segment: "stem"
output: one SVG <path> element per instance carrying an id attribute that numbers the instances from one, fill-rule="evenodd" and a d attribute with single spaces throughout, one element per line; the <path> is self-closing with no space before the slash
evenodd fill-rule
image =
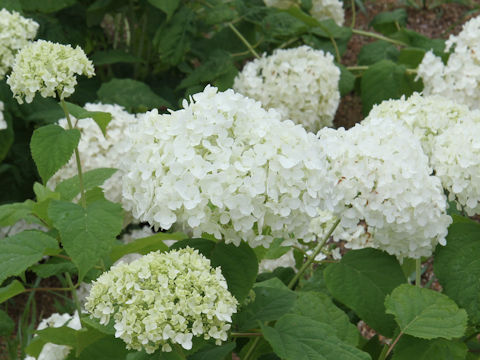
<path id="1" fill-rule="evenodd" d="M 378 360 L 385 360 L 386 358 L 386 354 L 388 350 L 389 347 L 386 345 L 385 344 L 379 356 Z"/>
<path id="2" fill-rule="evenodd" d="M 351 0 L 352 15 L 351 26 L 349 27 L 353 28 L 355 27 L 356 17 L 356 7 L 355 0 Z"/>
<path id="3" fill-rule="evenodd" d="M 260 58 L 260 57 L 257 52 L 256 52 L 252 46 L 248 41 L 238 30 L 232 23 L 228 23 L 229 28 L 234 32 L 237 36 L 245 45 L 249 50 L 256 58 Z"/>
<path id="4" fill-rule="evenodd" d="M 298 280 L 303 274 L 310 265 L 312 264 L 316 257 L 320 252 L 322 248 L 326 242 L 330 237 L 340 222 L 340 218 L 336 220 L 336 221 L 332 226 L 326 236 L 320 241 L 316 247 L 313 252 L 294 277 L 288 284 L 288 288 L 292 289 L 295 284 Z"/>
<path id="5" fill-rule="evenodd" d="M 233 332 L 232 331 L 231 336 L 236 337 L 244 337 L 259 336 L 263 336 L 262 333 L 250 332 L 252 333 L 241 333 Z"/>
<path id="6" fill-rule="evenodd" d="M 416 259 L 416 277 L 415 284 L 417 287 L 421 287 L 421 259 L 419 258 L 420 259 Z"/>
<path id="7" fill-rule="evenodd" d="M 78 173 L 80 191 L 81 193 L 81 199 L 82 207 L 86 209 L 86 201 L 85 190 L 83 180 L 83 176 L 78 147 L 77 145 L 74 150 L 75 154 L 75 155 Z M 73 128 L 69 113 L 64 100 L 62 99 L 60 100 L 62 108 L 66 116 L 67 121 L 69 126 L 69 129 L 73 129 Z"/>
<path id="8" fill-rule="evenodd" d="M 249 358 L 253 353 L 253 352 L 261 338 L 260 337 L 256 337 L 254 341 L 245 356 L 243 360 L 248 360 Z"/>
<path id="9" fill-rule="evenodd" d="M 318 23 L 318 27 L 328 34 L 330 41 L 331 41 L 335 51 L 335 57 L 337 62 L 340 63 L 341 63 L 341 56 L 336 42 L 333 36 L 331 35 L 329 30 L 324 26 L 320 23 Z"/>
<path id="10" fill-rule="evenodd" d="M 402 330 L 389 347 L 387 352 L 386 352 L 384 360 L 385 359 L 389 356 L 389 355 L 399 340 L 403 334 Z"/>
<path id="11" fill-rule="evenodd" d="M 368 70 L 369 66 L 350 66 L 346 67 L 348 69 L 346 70 L 353 71 L 361 71 Z"/>
<path id="12" fill-rule="evenodd" d="M 44 288 L 29 288 L 24 290 L 24 292 L 28 292 L 43 291 L 69 291 L 72 289 L 68 288 L 60 288 L 50 287 L 46 287 Z"/>
<path id="13" fill-rule="evenodd" d="M 356 29 L 352 29 L 352 32 L 355 34 L 366 36 L 367 36 L 381 40 L 383 40 L 397 45 L 404 46 L 408 45 L 398 40 L 392 39 L 382 35 L 372 32 Z"/>
<path id="14" fill-rule="evenodd" d="M 70 275 L 67 271 L 65 274 L 66 279 L 72 293 L 72 296 L 78 312 L 79 317 L 81 314 L 81 305 L 78 299 L 78 298 L 75 286 L 74 286 Z"/>

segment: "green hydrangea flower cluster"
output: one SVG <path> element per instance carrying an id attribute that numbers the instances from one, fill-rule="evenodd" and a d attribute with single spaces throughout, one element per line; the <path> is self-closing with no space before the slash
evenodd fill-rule
<path id="1" fill-rule="evenodd" d="M 171 351 L 171 345 L 179 344 L 185 349 L 191 349 L 193 336 L 202 336 L 207 340 L 213 337 L 218 345 L 227 339 L 227 332 L 230 328 L 231 316 L 236 310 L 238 302 L 230 293 L 220 268 L 212 268 L 209 260 L 195 250 L 188 248 L 163 253 L 153 252 L 129 264 L 120 263 L 101 275 L 94 283 L 85 305 L 86 310 L 94 317 L 100 319 L 101 324 L 108 324 L 112 315 L 114 320 L 115 336 L 125 341 L 127 349 L 144 350 L 151 354 L 161 346 L 164 352 Z"/>

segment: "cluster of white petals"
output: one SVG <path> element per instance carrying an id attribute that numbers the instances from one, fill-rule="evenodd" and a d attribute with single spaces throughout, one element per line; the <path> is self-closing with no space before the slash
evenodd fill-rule
<path id="1" fill-rule="evenodd" d="M 7 128 L 7 123 L 4 117 L 3 110 L 4 112 L 4 104 L 1 100 L 0 102 L 0 130 L 3 130 Z"/>
<path id="2" fill-rule="evenodd" d="M 42 330 L 48 328 L 55 328 L 65 326 L 75 330 L 80 330 L 82 325 L 77 311 L 73 316 L 66 313 L 62 314 L 54 313 L 49 317 L 42 320 L 36 330 Z M 72 349 L 68 346 L 64 345 L 59 345 L 51 343 L 47 343 L 43 346 L 42 350 L 37 358 L 30 356 L 26 356 L 24 360 L 62 360 L 66 359 Z"/>
<path id="3" fill-rule="evenodd" d="M 344 19 L 345 15 L 344 13 L 343 4 L 341 0 L 312 0 L 312 6 L 310 10 L 311 16 L 320 21 L 330 19 L 334 20 L 337 25 L 342 26 L 344 23 Z M 264 0 L 265 5 L 269 7 L 275 7 L 281 9 L 287 9 L 293 6 L 300 6 L 300 0 Z"/>
<path id="4" fill-rule="evenodd" d="M 346 247 L 357 249 L 367 247 L 379 248 L 402 259 L 406 257 L 415 258 L 430 256 L 437 243 L 444 244 L 451 218 L 446 213 L 447 202 L 439 178 L 431 175 L 431 170 L 420 143 L 407 127 L 388 119 L 372 117 L 347 131 L 342 128 L 337 130 L 324 129 L 319 132 L 323 152 L 327 154 L 336 183 L 330 205 L 335 214 L 341 217 L 341 221 L 333 235 L 336 240 L 347 240 Z"/>
<path id="5" fill-rule="evenodd" d="M 335 65 L 333 56 L 320 50 L 315 50 L 305 45 L 297 48 L 287 49 L 278 49 L 270 56 L 263 55 L 260 59 L 256 59 L 246 64 L 241 72 L 235 78 L 233 87 L 235 91 L 261 102 L 266 109 L 274 108 L 282 114 L 283 119 L 289 119 L 304 126 L 307 130 L 315 132 L 326 126 L 331 126 L 340 100 L 339 86 L 340 72 L 339 68 Z"/>
<path id="6" fill-rule="evenodd" d="M 480 109 L 480 16 L 466 22 L 462 30 L 458 36 L 451 35 L 446 44 L 446 52 L 453 50 L 449 57 L 446 66 L 442 61 L 440 57 L 435 56 L 431 50 L 425 55 L 418 69 L 418 76 L 424 81 L 424 95 L 439 94 L 463 103 L 474 109 Z"/>
<path id="7" fill-rule="evenodd" d="M 69 45 L 64 45 L 43 40 L 39 40 L 29 44 L 19 51 L 15 58 L 11 74 L 7 78 L 7 82 L 10 87 L 12 92 L 19 103 L 23 103 L 23 97 L 28 104 L 33 100 L 36 92 L 38 92 L 44 97 L 54 97 L 58 94 L 61 100 L 70 96 L 75 90 L 75 85 L 77 84 L 76 75 L 85 75 L 89 77 L 94 76 L 94 68 L 92 63 L 87 57 L 84 52 L 79 46 L 73 48 Z"/>
<path id="8" fill-rule="evenodd" d="M 124 167 L 127 172 L 123 179 L 123 199 L 127 210 L 131 211 L 134 217 L 158 228 L 169 229 L 175 222 L 198 238 L 203 233 L 211 234 L 218 238 L 237 245 L 243 240 L 254 246 L 262 245 L 268 247 L 274 238 L 285 238 L 287 246 L 297 239 L 311 240 L 315 237 L 308 229 L 311 219 L 317 216 L 325 192 L 329 189 L 326 159 L 319 149 L 319 142 L 314 134 L 306 132 L 303 127 L 290 121 L 281 121 L 279 113 L 272 109 L 267 111 L 262 108 L 260 103 L 229 90 L 220 93 L 214 87 L 207 87 L 203 92 L 194 95 L 191 103 L 184 101 L 184 109 L 161 115 L 155 110 L 147 114 L 143 121 L 129 132 L 131 142 L 126 154 Z"/>
<path id="9" fill-rule="evenodd" d="M 422 146 L 430 161 L 430 165 L 440 179 L 444 188 L 448 191 L 449 200 L 456 201 L 458 209 L 464 209 L 470 216 L 480 212 L 480 161 L 479 152 L 480 126 L 480 110 L 470 110 L 466 105 L 462 105 L 438 95 L 426 96 L 424 97 L 416 93 L 407 99 L 385 101 L 374 107 L 368 117 L 388 119 L 404 124 L 413 132 L 414 136 L 422 142 Z"/>
<path id="10" fill-rule="evenodd" d="M 191 349 L 193 336 L 200 336 L 207 340 L 213 337 L 218 345 L 227 339 L 227 332 L 230 328 L 231 316 L 235 313 L 238 302 L 228 291 L 227 284 L 219 268 L 212 268 L 208 259 L 191 248 L 186 248 L 165 253 L 153 252 L 129 264 L 121 263 L 112 267 L 109 271 L 104 273 L 94 282 L 85 306 L 87 310 L 103 324 L 108 324 L 112 315 L 114 320 L 115 336 L 122 339 L 127 345 L 127 349 L 144 350 L 148 353 L 152 353 L 160 347 L 165 351 L 171 351 L 171 345 L 179 344 L 186 349 Z"/>
<path id="11" fill-rule="evenodd" d="M 39 25 L 33 20 L 22 17 L 18 12 L 14 11 L 10 12 L 5 9 L 1 9 L 0 12 L 0 81 L 13 65 L 15 56 L 19 50 L 26 46 L 29 42 L 35 38 Z"/>
<path id="12" fill-rule="evenodd" d="M 107 112 L 111 114 L 112 118 L 106 129 L 106 136 L 104 136 L 98 125 L 93 119 L 89 118 L 78 120 L 76 127 L 81 131 L 81 137 L 78 146 L 83 171 L 87 171 L 99 168 L 119 168 L 119 163 L 128 150 L 124 144 L 128 127 L 139 120 L 136 116 L 125 111 L 123 107 L 116 105 L 87 103 L 84 108 L 89 111 L 94 112 Z M 119 169 L 113 176 L 106 180 L 102 186 L 106 198 L 113 202 L 121 202 L 123 170 Z M 76 158 L 72 155 L 70 161 L 63 167 L 49 180 L 48 186 L 53 189 L 59 182 L 77 175 Z M 68 124 L 66 119 L 61 119 L 58 124 L 67 130 Z"/>

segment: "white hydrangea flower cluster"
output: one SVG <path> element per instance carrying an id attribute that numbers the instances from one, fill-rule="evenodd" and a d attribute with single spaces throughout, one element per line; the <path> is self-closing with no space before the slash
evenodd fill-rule
<path id="1" fill-rule="evenodd" d="M 311 16 L 320 21 L 330 19 L 334 20 L 338 26 L 342 26 L 344 23 L 344 13 L 343 4 L 341 0 L 312 0 L 312 7 L 310 11 Z M 275 7 L 281 9 L 287 9 L 291 7 L 300 5 L 300 0 L 264 0 L 265 5 L 269 7 Z"/>
<path id="2" fill-rule="evenodd" d="M 4 104 L 1 100 L 0 102 L 0 130 L 3 130 L 7 128 L 7 123 L 5 119 L 4 118 L 4 113 L 3 115 L 4 108 Z"/>
<path id="3" fill-rule="evenodd" d="M 21 105 L 23 102 L 23 96 L 28 104 L 32 101 L 37 91 L 44 97 L 54 97 L 58 94 L 61 100 L 70 96 L 75 90 L 74 88 L 77 83 L 76 75 L 85 75 L 89 77 L 95 75 L 93 65 L 79 46 L 73 48 L 69 45 L 63 45 L 43 40 L 39 40 L 31 43 L 18 52 L 13 65 L 12 72 L 7 78 L 8 83 L 14 96 Z"/>
<path id="4" fill-rule="evenodd" d="M 436 176 L 440 178 L 443 186 L 449 193 L 449 200 L 457 202 L 457 208 L 462 208 L 470 215 L 480 212 L 480 186 L 478 181 L 480 177 L 480 161 L 478 156 L 478 140 L 480 136 L 479 128 L 480 120 L 480 110 L 471 111 L 466 105 L 462 105 L 438 95 L 427 96 L 423 97 L 416 92 L 410 98 L 386 101 L 374 107 L 368 117 L 389 119 L 406 125 L 422 143 L 422 147 L 430 160 L 430 165 L 434 170 Z"/>
<path id="5" fill-rule="evenodd" d="M 154 110 L 150 112 L 143 122 L 130 131 L 131 142 L 126 154 L 124 168 L 129 170 L 123 178 L 123 196 L 127 211 L 132 211 L 134 217 L 157 227 L 169 229 L 175 222 L 198 237 L 203 233 L 211 234 L 218 238 L 237 245 L 243 240 L 254 246 L 262 245 L 268 247 L 274 238 L 284 238 L 288 246 L 295 241 L 291 236 L 309 241 L 315 237 L 308 230 L 310 220 L 317 216 L 328 187 L 329 178 L 325 156 L 321 154 L 317 137 L 290 121 L 280 121 L 280 114 L 274 110 L 265 111 L 259 103 L 232 91 L 218 92 L 216 88 L 207 87 L 204 91 L 193 96 L 191 103 L 184 101 L 184 109 L 163 115 Z"/>
<path id="6" fill-rule="evenodd" d="M 299 124 L 303 125 L 307 130 L 315 132 L 326 126 L 331 126 L 340 100 L 339 86 L 340 72 L 339 68 L 335 65 L 333 56 L 320 50 L 315 50 L 305 45 L 297 48 L 287 49 L 278 49 L 270 56 L 263 54 L 262 58 L 254 60 L 246 64 L 241 72 L 235 78 L 233 87 L 235 91 L 261 102 L 266 109 L 274 108 L 280 112 L 284 119 L 290 119 Z"/>
<path id="7" fill-rule="evenodd" d="M 125 155 L 128 150 L 124 144 L 128 127 L 138 121 L 137 116 L 129 113 L 122 107 L 118 105 L 87 103 L 84 108 L 89 111 L 93 112 L 97 111 L 110 113 L 112 118 L 107 127 L 106 136 L 104 136 L 96 122 L 90 118 L 82 119 L 78 121 L 76 126 L 81 132 L 81 138 L 78 145 L 83 172 L 103 167 L 118 168 L 121 160 Z M 120 168 L 112 177 L 106 180 L 102 187 L 106 198 L 113 202 L 121 202 L 122 196 L 122 180 L 123 172 Z M 77 175 L 77 170 L 75 158 L 72 154 L 70 161 L 63 167 L 49 180 L 48 185 L 53 190 L 57 184 L 64 180 Z M 68 124 L 66 119 L 60 119 L 58 124 L 67 130 Z"/>
<path id="8" fill-rule="evenodd" d="M 56 313 L 47 318 L 42 320 L 36 330 L 41 330 L 45 329 L 49 327 L 58 328 L 56 327 L 66 326 L 72 329 L 77 330 L 81 330 L 81 324 L 78 312 L 75 312 L 73 316 L 67 313 L 61 314 Z M 46 343 L 43 347 L 41 352 L 37 358 L 30 356 L 26 356 L 24 360 L 62 360 L 66 359 L 72 349 L 68 346 L 64 345 L 59 345 L 51 343 Z"/>
<path id="9" fill-rule="evenodd" d="M 369 247 L 379 248 L 402 259 L 406 257 L 415 258 L 430 256 L 437 243 L 444 245 L 448 226 L 452 220 L 446 213 L 447 204 L 439 178 L 430 175 L 431 170 L 420 143 L 405 126 L 387 119 L 373 117 L 347 131 L 342 128 L 337 130 L 323 129 L 319 134 L 323 150 L 330 161 L 331 169 L 337 179 L 331 203 L 332 210 L 341 217 L 341 221 L 333 235 L 336 240 L 347 240 L 346 247 L 355 249 Z"/>
<path id="10" fill-rule="evenodd" d="M 0 80 L 3 78 L 13 65 L 15 56 L 19 50 L 26 46 L 29 42 L 31 40 L 35 38 L 39 25 L 34 20 L 25 18 L 15 11 L 10 12 L 5 9 L 0 9 Z"/>
<path id="11" fill-rule="evenodd" d="M 86 304 L 86 309 L 103 324 L 108 324 L 112 315 L 115 323 L 116 336 L 125 341 L 127 349 L 144 350 L 150 354 L 160 347 L 166 352 L 171 351 L 171 345 L 179 344 L 185 349 L 191 349 L 193 336 L 200 336 L 207 340 L 213 337 L 218 345 L 227 339 L 227 332 L 230 328 L 231 316 L 235 313 L 238 302 L 228 291 L 227 284 L 219 268 L 211 268 L 210 261 L 193 249 L 186 248 L 165 253 L 153 252 L 129 264 L 122 263 L 112 267 L 109 271 L 103 274 L 94 282 Z"/>
<path id="12" fill-rule="evenodd" d="M 466 22 L 462 30 L 458 36 L 450 36 L 446 43 L 446 52 L 453 48 L 454 50 L 450 56 L 446 65 L 443 64 L 442 60 L 430 51 L 426 54 L 418 68 L 418 73 L 417 78 L 422 78 L 424 85 L 424 95 L 438 94 L 461 102 L 473 109 L 480 109 L 480 16 Z"/>

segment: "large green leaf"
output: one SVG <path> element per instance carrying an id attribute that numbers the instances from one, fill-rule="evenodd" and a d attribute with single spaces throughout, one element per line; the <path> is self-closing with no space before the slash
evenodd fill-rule
<path id="1" fill-rule="evenodd" d="M 66 107 L 71 115 L 78 119 L 82 119 L 89 118 L 93 119 L 97 124 L 105 137 L 106 134 L 106 129 L 109 123 L 112 119 L 112 115 L 108 112 L 94 111 L 89 111 L 75 104 L 69 102 L 65 102 Z"/>
<path id="2" fill-rule="evenodd" d="M 4 287 L 0 287 L 0 303 L 4 302 L 10 298 L 15 296 L 23 292 L 24 292 L 25 289 L 22 283 L 17 280 L 13 280 L 11 283 Z"/>
<path id="3" fill-rule="evenodd" d="M 480 323 L 480 246 L 479 248 L 480 226 L 478 223 L 453 215 L 454 222 L 449 228 L 446 246 L 438 246 L 435 253 L 434 262 L 434 272 L 443 288 L 445 294 L 454 300 L 458 305 L 467 310 L 471 323 Z"/>
<path id="4" fill-rule="evenodd" d="M 24 11 L 37 11 L 45 13 L 50 13 L 58 11 L 71 6 L 76 3 L 76 0 L 44 0 L 40 1 L 36 0 L 20 0 L 21 5 Z"/>
<path id="5" fill-rule="evenodd" d="M 346 313 L 344 312 L 334 305 L 330 297 L 323 293 L 311 291 L 312 292 L 302 292 L 298 293 L 298 298 L 293 308 L 290 312 L 295 314 L 304 316 L 316 321 L 328 324 L 335 330 L 335 335 L 341 340 L 353 346 L 357 346 L 359 338 L 359 333 L 355 325 L 351 323 Z"/>
<path id="6" fill-rule="evenodd" d="M 26 200 L 25 202 L 0 205 L 0 227 L 4 227 L 13 225 L 21 219 L 25 219 L 34 220 L 34 219 L 31 215 L 34 203 L 32 200 Z"/>
<path id="7" fill-rule="evenodd" d="M 389 60 L 396 61 L 399 55 L 399 51 L 396 46 L 389 42 L 380 40 L 367 44 L 362 47 L 358 56 L 358 65 L 371 65 L 382 60 Z"/>
<path id="8" fill-rule="evenodd" d="M 34 230 L 28 230 L 20 233 L 11 237 L 0 239 L 0 285 L 7 277 L 12 276 L 19 275 L 30 266 L 41 260 L 43 256 L 51 252 L 51 250 L 58 249 L 58 244 L 55 239 L 42 232 Z"/>
<path id="9" fill-rule="evenodd" d="M 131 79 L 118 79 L 114 78 L 108 82 L 102 84 L 97 93 L 100 100 L 105 103 L 118 104 L 124 106 L 127 110 L 132 111 L 146 110 L 155 108 L 168 107 L 171 105 L 167 101 L 152 91 L 148 85 L 142 82 Z"/>
<path id="10" fill-rule="evenodd" d="M 122 208 L 119 204 L 115 204 L 105 200 L 99 200 L 88 205 L 86 209 L 77 204 L 61 201 L 52 201 L 50 205 L 48 213 L 55 226 L 60 232 L 62 244 L 65 250 L 79 270 L 79 278 L 83 279 L 84 275 L 94 266 L 98 263 L 99 260 L 110 252 L 115 238 L 120 232 L 122 228 L 123 218 Z"/>
<path id="11" fill-rule="evenodd" d="M 180 3 L 180 0 L 148 0 L 149 3 L 155 7 L 161 10 L 166 14 L 168 19 L 172 16 L 175 11 Z"/>
<path id="12" fill-rule="evenodd" d="M 143 60 L 129 53 L 127 53 L 121 50 L 116 49 L 114 50 L 98 51 L 93 54 L 90 57 L 93 62 L 96 66 L 106 65 L 120 63 L 137 63 Z"/>
<path id="13" fill-rule="evenodd" d="M 328 266 L 324 272 L 326 284 L 333 297 L 355 311 L 360 318 L 384 336 L 392 336 L 396 326 L 393 316 L 385 314 L 384 299 L 391 291 L 406 280 L 399 263 L 395 257 L 381 251 L 373 249 L 364 249 L 360 250 L 353 250 L 346 253 L 340 262 Z"/>
<path id="14" fill-rule="evenodd" d="M 324 323 L 318 322 L 307 317 L 297 315 L 287 314 L 278 320 L 274 328 L 266 326 L 262 328 L 265 339 L 269 342 L 276 354 L 281 358 L 287 360 L 367 360 L 372 358 L 368 354 L 360 350 L 349 344 L 343 342 L 335 336 L 335 330 L 330 326 Z"/>
<path id="15" fill-rule="evenodd" d="M 236 344 L 233 342 L 229 342 L 220 346 L 208 347 L 207 349 L 203 349 L 188 357 L 188 360 L 224 360 L 226 356 L 230 354 L 234 349 Z"/>
<path id="16" fill-rule="evenodd" d="M 287 12 L 276 11 L 272 11 L 264 18 L 263 22 L 263 26 L 264 32 L 270 36 L 283 38 L 288 37 L 292 37 L 297 36 L 306 31 L 308 27 L 305 23 L 293 16 Z"/>
<path id="17" fill-rule="evenodd" d="M 83 184 L 85 190 L 89 190 L 98 186 L 100 186 L 117 171 L 117 169 L 109 168 L 97 168 L 83 173 Z M 73 200 L 80 192 L 80 187 L 79 182 L 78 175 L 75 175 L 74 177 L 64 180 L 56 186 L 55 191 L 60 194 L 62 199 L 69 201 Z"/>
<path id="18" fill-rule="evenodd" d="M 399 30 L 399 27 L 405 27 L 407 18 L 407 13 L 405 9 L 401 8 L 393 11 L 385 12 L 380 13 L 376 15 L 370 24 L 375 30 L 385 35 L 389 35 L 395 33 Z"/>
<path id="19" fill-rule="evenodd" d="M 422 288 L 407 284 L 402 284 L 395 289 L 391 294 L 386 297 L 385 302 L 386 312 L 395 316 L 395 319 L 403 333 L 425 339 L 431 339 L 440 337 L 448 339 L 461 337 L 465 332 L 467 321 L 467 314 L 465 310 L 459 309 L 455 302 L 443 294 L 429 289 Z"/>
<path id="20" fill-rule="evenodd" d="M 411 359 L 420 360 L 446 360 L 465 359 L 468 349 L 466 345 L 459 341 L 452 341 L 439 338 L 430 340 L 421 339 L 406 335 L 404 334 L 394 349 L 394 354 L 392 360 L 413 360 Z"/>
<path id="21" fill-rule="evenodd" d="M 32 155 L 40 175 L 44 183 L 45 183 L 64 165 L 69 161 L 80 139 L 80 131 L 76 129 L 66 130 L 57 125 L 49 125 L 38 128 L 33 134 L 30 145 Z"/>
<path id="22" fill-rule="evenodd" d="M 1 310 L 0 311 L 0 336 L 3 336 L 8 337 L 13 331 L 15 327 L 15 323 L 14 322 L 8 315 L 5 311 Z"/>

